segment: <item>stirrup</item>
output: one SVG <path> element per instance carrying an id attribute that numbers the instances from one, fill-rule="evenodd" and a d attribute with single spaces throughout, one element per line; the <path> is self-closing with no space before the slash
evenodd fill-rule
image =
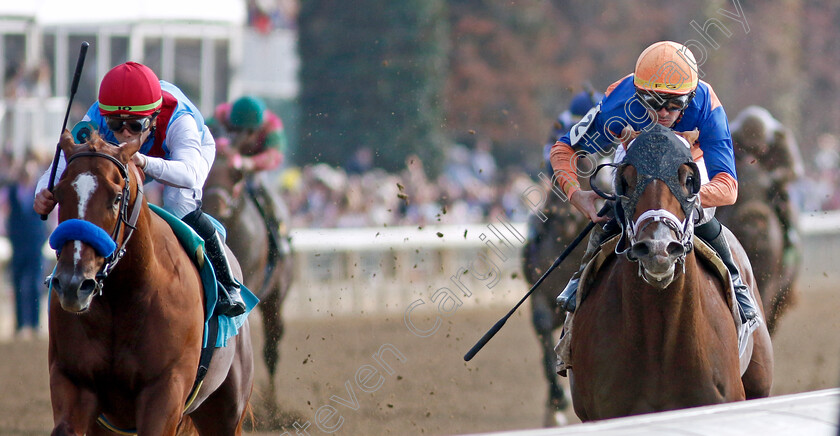
<path id="1" fill-rule="evenodd" d="M 215 313 L 233 317 L 243 314 L 246 310 L 246 306 L 241 296 L 238 285 L 234 286 L 223 285 L 220 281 L 217 286 L 220 287 L 219 297 L 217 301 Z"/>
<path id="2" fill-rule="evenodd" d="M 733 283 L 735 294 L 736 303 L 739 305 L 739 312 L 743 318 L 744 323 L 757 317 L 758 313 L 755 305 L 749 292 L 749 288 L 742 284 L 738 285 Z"/>
<path id="3" fill-rule="evenodd" d="M 576 307 L 576 294 L 578 289 L 580 278 L 572 278 L 561 293 L 556 299 L 556 303 L 561 309 L 574 314 Z"/>

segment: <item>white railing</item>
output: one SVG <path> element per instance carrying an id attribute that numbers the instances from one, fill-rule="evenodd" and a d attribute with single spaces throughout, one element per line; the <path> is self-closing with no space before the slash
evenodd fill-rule
<path id="1" fill-rule="evenodd" d="M 809 435 L 834 436 L 838 434 L 838 411 L 840 407 L 840 388 L 822 390 L 753 400 L 612 419 L 557 428 L 534 430 L 522 430 L 492 433 L 493 436 L 604 435 L 622 435 L 665 434 L 679 436 L 725 434 L 758 434 L 770 436 Z"/>
<path id="2" fill-rule="evenodd" d="M 447 288 L 460 296 L 462 305 L 508 306 L 520 299 L 529 288 L 522 278 L 520 254 L 526 232 L 526 224 L 498 221 L 485 224 L 337 229 L 295 229 L 291 233 L 296 265 L 295 279 L 285 307 L 289 316 L 302 318 L 335 315 L 397 314 L 405 311 L 410 304 L 420 298 L 427 302 L 438 289 Z M 803 215 L 801 222 L 804 252 L 803 265 L 799 280 L 800 289 L 805 292 L 810 288 L 833 286 L 840 281 L 840 271 L 834 260 L 840 258 L 840 211 Z M 0 263 L 9 258 L 10 248 L 5 238 L 0 238 Z M 465 295 L 451 279 L 460 273 L 459 279 L 471 295 Z M 51 256 L 53 252 L 45 246 L 45 253 Z"/>
<path id="3" fill-rule="evenodd" d="M 24 156 L 27 149 L 33 149 L 39 152 L 46 158 L 51 158 L 61 132 L 61 128 L 67 105 L 67 98 L 62 97 L 44 98 L 29 97 L 12 100 L 0 100 L 0 128 L 2 133 L 0 147 L 4 151 L 17 158 Z"/>

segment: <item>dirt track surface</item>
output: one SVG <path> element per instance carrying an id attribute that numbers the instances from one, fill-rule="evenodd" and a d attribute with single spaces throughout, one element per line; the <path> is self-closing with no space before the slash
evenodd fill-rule
<path id="1" fill-rule="evenodd" d="M 523 307 L 470 363 L 464 363 L 462 356 L 473 344 L 507 309 L 459 311 L 446 321 L 435 334 L 421 339 L 407 330 L 401 316 L 370 318 L 333 318 L 289 323 L 282 345 L 281 367 L 277 383 L 283 419 L 289 426 L 296 421 L 302 426 L 309 422 L 308 432 L 313 435 L 324 434 L 315 426 L 315 412 L 323 405 L 333 405 L 344 420 L 334 434 L 355 435 L 386 434 L 418 434 L 437 435 L 533 428 L 541 426 L 546 391 L 540 368 L 537 340 L 530 327 L 528 309 Z M 774 395 L 837 387 L 840 374 L 840 350 L 837 339 L 840 328 L 840 294 L 832 289 L 806 289 L 796 307 L 782 320 L 774 341 L 776 359 Z M 49 434 L 52 427 L 47 371 L 46 340 L 0 342 L 0 436 Z M 376 368 L 383 377 L 381 386 L 364 393 L 354 381 L 357 371 L 371 368 Z M 258 419 L 262 419 L 261 387 L 266 385 L 267 377 L 263 363 L 257 362 L 257 391 L 252 400 Z M 388 344 L 405 356 L 403 362 L 386 350 L 380 363 L 371 356 Z M 249 431 L 253 435 L 281 435 L 279 428 Z M 394 372 L 388 375 L 381 362 L 391 366 Z M 261 339 L 257 332 L 255 345 L 261 348 Z M 569 410 L 571 422 L 578 421 Z"/>

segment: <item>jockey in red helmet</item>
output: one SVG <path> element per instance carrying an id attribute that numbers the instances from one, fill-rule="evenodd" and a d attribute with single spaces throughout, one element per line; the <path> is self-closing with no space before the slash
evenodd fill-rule
<path id="1" fill-rule="evenodd" d="M 217 312 L 231 316 L 242 314 L 247 310 L 241 296 L 239 284 L 234 280 L 221 238 L 212 222 L 201 210 L 202 188 L 215 157 L 215 142 L 198 109 L 176 86 L 160 80 L 149 67 L 135 62 L 127 62 L 113 68 L 104 76 L 100 85 L 98 101 L 91 106 L 82 121 L 92 123 L 104 139 L 113 143 L 122 143 L 139 138 L 142 146 L 132 159 L 145 175 L 164 184 L 163 195 L 163 207 L 195 229 L 204 240 L 208 255 L 221 285 Z M 47 171 L 40 179 L 34 204 L 34 210 L 40 214 L 48 214 L 57 202 L 47 188 L 51 171 Z M 57 178 L 64 171 L 65 160 L 61 157 L 56 174 Z"/>

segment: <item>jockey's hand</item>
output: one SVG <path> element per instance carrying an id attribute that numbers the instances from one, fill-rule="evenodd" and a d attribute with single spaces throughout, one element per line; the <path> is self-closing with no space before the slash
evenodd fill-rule
<path id="1" fill-rule="evenodd" d="M 141 153 L 134 153 L 131 158 L 133 162 L 141 171 L 146 169 L 145 168 L 147 163 L 147 159 L 146 156 Z"/>
<path id="2" fill-rule="evenodd" d="M 230 166 L 236 170 L 245 171 L 252 171 L 254 168 L 254 164 L 253 160 L 249 157 L 243 156 L 240 154 L 236 154 L 231 157 L 230 162 Z"/>
<path id="3" fill-rule="evenodd" d="M 601 198 L 596 192 L 589 190 L 576 190 L 570 198 L 571 204 L 593 222 L 598 223 L 606 222 L 609 218 L 606 216 L 598 216 L 599 209 L 597 208 L 596 201 Z"/>
<path id="4" fill-rule="evenodd" d="M 55 196 L 48 189 L 44 189 L 37 193 L 33 203 L 33 207 L 34 211 L 40 215 L 48 215 L 54 208 L 56 204 Z"/>

